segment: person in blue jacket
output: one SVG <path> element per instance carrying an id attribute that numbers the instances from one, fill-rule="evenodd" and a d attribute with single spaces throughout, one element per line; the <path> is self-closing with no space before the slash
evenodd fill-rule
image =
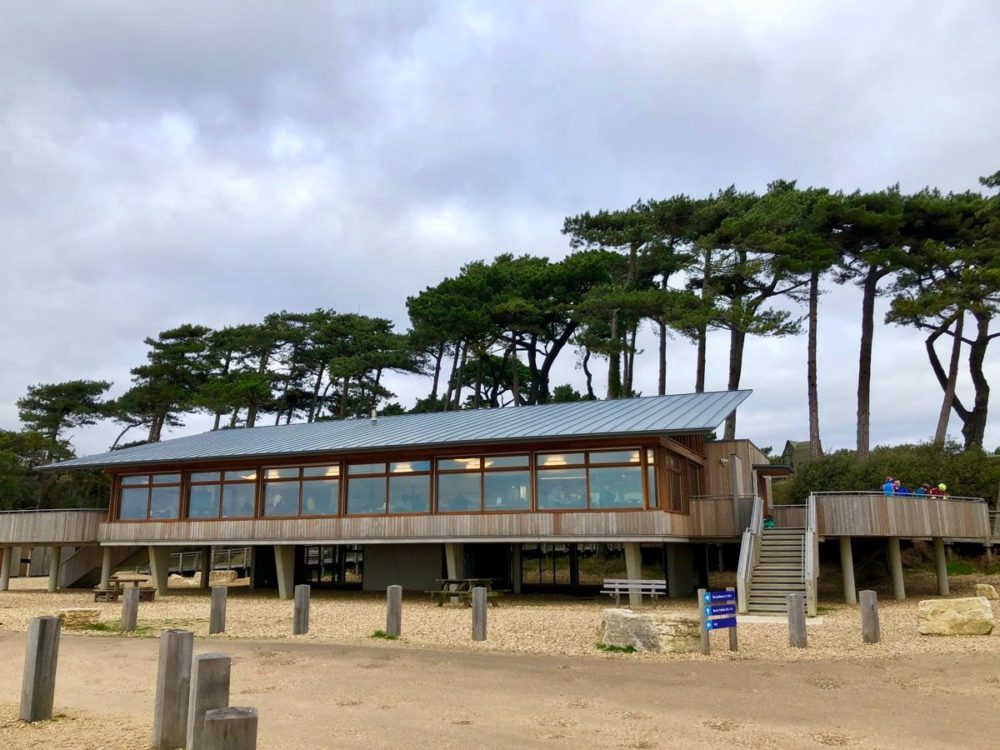
<path id="1" fill-rule="evenodd" d="M 894 488 L 893 477 L 887 476 L 885 482 L 882 487 L 885 496 L 892 496 L 894 493 Z"/>

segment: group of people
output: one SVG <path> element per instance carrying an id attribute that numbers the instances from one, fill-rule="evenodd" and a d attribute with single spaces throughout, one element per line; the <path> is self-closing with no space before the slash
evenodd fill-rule
<path id="1" fill-rule="evenodd" d="M 925 483 L 919 486 L 914 490 L 910 490 L 898 479 L 888 475 L 882 487 L 885 496 L 903 495 L 910 496 L 946 496 L 947 487 L 943 482 L 935 486 Z"/>

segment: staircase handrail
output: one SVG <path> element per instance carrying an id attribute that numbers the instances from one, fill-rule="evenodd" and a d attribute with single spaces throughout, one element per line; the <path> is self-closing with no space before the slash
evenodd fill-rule
<path id="1" fill-rule="evenodd" d="M 807 501 L 806 523 L 805 532 L 803 538 L 803 581 L 805 585 L 807 610 L 809 616 L 815 616 L 817 611 L 818 557 L 817 513 L 815 495 L 811 493 Z"/>
<path id="2" fill-rule="evenodd" d="M 763 498 L 755 495 L 749 527 L 743 531 L 737 575 L 737 606 L 739 614 L 744 614 L 748 611 L 750 578 L 759 558 L 760 544 L 760 538 L 763 526 Z"/>

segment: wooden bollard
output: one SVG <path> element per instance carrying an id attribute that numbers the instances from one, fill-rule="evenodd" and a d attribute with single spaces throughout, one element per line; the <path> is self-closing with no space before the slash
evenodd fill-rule
<path id="1" fill-rule="evenodd" d="M 387 587 L 387 609 L 386 632 L 388 636 L 396 638 L 400 636 L 401 632 L 402 606 L 402 588 L 398 585 L 391 585 Z"/>
<path id="2" fill-rule="evenodd" d="M 186 750 L 207 750 L 213 746 L 204 743 L 204 728 L 206 712 L 228 707 L 229 700 L 231 665 L 231 657 L 218 653 L 208 653 L 196 656 L 193 662 L 186 737 Z"/>
<path id="3" fill-rule="evenodd" d="M 61 623 L 55 616 L 34 617 L 30 622 L 28 628 L 19 717 L 21 721 L 30 722 L 52 719 L 53 704 Z"/>
<path id="4" fill-rule="evenodd" d="M 171 750 L 185 745 L 186 737 L 192 667 L 193 643 L 193 632 L 171 628 L 161 633 L 159 652 L 152 741 L 153 750 Z"/>
<path id="5" fill-rule="evenodd" d="M 140 593 L 139 588 L 133 586 L 125 589 L 122 597 L 123 601 L 122 609 L 121 624 L 120 628 L 121 632 L 131 632 L 137 629 L 138 610 Z"/>
<path id="6" fill-rule="evenodd" d="M 866 643 L 880 643 L 880 627 L 877 594 L 873 590 L 860 591 L 860 605 L 862 620 L 862 627 L 863 641 Z"/>
<path id="7" fill-rule="evenodd" d="M 789 630 L 789 642 L 791 647 L 807 648 L 806 616 L 804 595 L 800 593 L 787 594 L 787 610 Z"/>
<path id="8" fill-rule="evenodd" d="M 294 593 L 293 620 L 293 635 L 299 635 L 308 634 L 309 628 L 310 587 L 307 583 L 295 586 Z"/>
<path id="9" fill-rule="evenodd" d="M 257 741 L 258 714 L 256 709 L 247 707 L 229 707 L 207 711 L 205 716 L 203 736 L 204 747 L 213 750 L 256 750 Z"/>
<path id="10" fill-rule="evenodd" d="M 487 589 L 484 587 L 475 587 L 472 591 L 472 641 L 485 641 L 487 638 Z"/>
<path id="11" fill-rule="evenodd" d="M 209 629 L 209 634 L 225 633 L 226 624 L 227 586 L 216 586 L 211 588 L 211 605 Z"/>

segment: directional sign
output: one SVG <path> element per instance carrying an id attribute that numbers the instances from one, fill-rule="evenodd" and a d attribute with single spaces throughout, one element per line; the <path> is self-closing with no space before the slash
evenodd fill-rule
<path id="1" fill-rule="evenodd" d="M 724 603 L 736 601 L 736 592 L 723 590 L 724 591 L 709 591 L 704 594 L 704 601 L 707 603 L 712 603 L 719 602 Z"/>
<path id="2" fill-rule="evenodd" d="M 734 616 L 729 618 L 723 618 L 711 620 L 705 622 L 705 629 L 709 631 L 727 628 L 735 628 L 737 625 L 737 620 Z"/>
<path id="3" fill-rule="evenodd" d="M 723 615 L 730 616 L 736 614 L 736 605 L 732 604 L 724 604 L 720 605 L 708 606 L 704 607 L 706 617 L 711 617 Z"/>

